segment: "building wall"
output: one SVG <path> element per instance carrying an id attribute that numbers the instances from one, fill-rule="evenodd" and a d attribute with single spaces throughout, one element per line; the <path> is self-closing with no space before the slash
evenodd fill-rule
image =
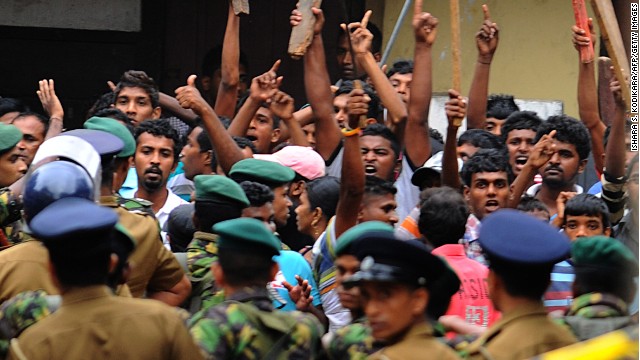
<path id="1" fill-rule="evenodd" d="M 493 61 L 489 89 L 490 93 L 510 93 L 521 99 L 561 100 L 566 114 L 577 117 L 577 88 L 578 56 L 571 43 L 571 28 L 574 18 L 570 1 L 544 0 L 528 0 L 508 1 L 486 0 L 493 20 L 500 27 L 500 39 L 499 46 Z M 434 63 L 433 68 L 434 92 L 446 92 L 451 86 L 451 63 L 449 1 L 443 0 L 424 1 L 424 9 L 439 18 L 438 37 L 434 46 Z M 469 89 L 477 55 L 475 35 L 483 21 L 482 1 L 472 0 L 460 0 L 461 53 L 462 57 L 462 91 L 466 95 Z M 412 9 L 405 19 L 397 40 L 390 55 L 388 63 L 401 58 L 413 58 L 414 41 L 411 26 Z M 384 13 L 381 20 L 384 36 L 383 47 L 386 45 L 404 2 L 403 0 L 387 0 L 384 4 Z M 368 4 L 378 7 L 381 0 L 369 0 Z M 593 13 L 588 5 L 591 18 Z"/>

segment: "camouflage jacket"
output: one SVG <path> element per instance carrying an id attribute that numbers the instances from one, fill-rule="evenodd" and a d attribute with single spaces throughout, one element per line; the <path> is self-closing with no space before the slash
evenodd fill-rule
<path id="1" fill-rule="evenodd" d="M 193 317 L 190 322 L 190 331 L 194 339 L 207 359 L 313 359 L 317 357 L 320 343 L 319 339 L 324 330 L 318 320 L 313 315 L 297 312 L 286 312 L 275 311 L 270 300 L 266 289 L 253 287 L 240 290 L 227 298 L 223 303 L 200 312 Z"/>
<path id="2" fill-rule="evenodd" d="M 370 329 L 366 323 L 366 317 L 361 317 L 351 324 L 339 329 L 334 333 L 329 333 L 327 341 L 322 341 L 325 345 L 327 354 L 330 359 L 365 359 L 371 354 L 381 349 L 384 345 L 374 341 Z"/>
<path id="3" fill-rule="evenodd" d="M 210 272 L 211 266 L 217 259 L 217 242 L 218 236 L 214 234 L 200 231 L 194 232 L 194 239 L 189 244 L 187 248 L 187 266 L 189 271 L 189 275 L 192 282 L 198 282 L 204 279 L 206 274 Z"/>
<path id="4" fill-rule="evenodd" d="M 612 331 L 623 328 L 633 323 L 632 318 L 628 315 L 627 304 L 621 299 L 611 294 L 605 293 L 588 293 L 575 298 L 571 306 L 564 317 L 558 320 L 561 324 L 566 326 L 579 340 L 587 340 Z"/>
<path id="5" fill-rule="evenodd" d="M 22 203 L 17 197 L 13 195 L 9 188 L 1 188 L 0 193 L 0 251 L 24 240 L 22 229 L 22 216 L 21 211 L 22 207 Z"/>
<path id="6" fill-rule="evenodd" d="M 25 329 L 53 313 L 59 307 L 61 297 L 58 295 L 49 295 L 43 290 L 29 291 L 21 293 L 10 299 L 4 302 L 0 308 L 0 358 L 5 358 L 8 353 L 9 344 L 11 339 L 19 336 Z"/>

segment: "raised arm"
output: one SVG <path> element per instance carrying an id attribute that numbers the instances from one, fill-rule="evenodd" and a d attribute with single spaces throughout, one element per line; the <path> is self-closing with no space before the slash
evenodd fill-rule
<path id="1" fill-rule="evenodd" d="M 472 80 L 469 95 L 469 108 L 467 118 L 467 129 L 483 129 L 486 116 L 487 103 L 488 97 L 488 88 L 490 73 L 490 68 L 493 57 L 498 45 L 499 37 L 499 30 L 496 23 L 491 21 L 488 6 L 483 4 L 484 21 L 481 28 L 476 35 L 476 43 L 478 50 L 478 55 Z"/>
<path id="2" fill-rule="evenodd" d="M 409 102 L 408 119 L 405 126 L 404 137 L 404 153 L 415 166 L 421 166 L 431 155 L 431 151 L 428 120 L 428 116 L 432 92 L 432 46 L 436 38 L 438 19 L 426 12 L 422 12 L 422 0 L 416 0 L 412 23 L 415 38 L 414 69 Z"/>
<path id="3" fill-rule="evenodd" d="M 64 111 L 60 101 L 55 92 L 54 81 L 53 79 L 45 80 L 47 79 L 39 81 L 39 89 L 37 93 L 43 108 L 49 117 L 49 125 L 47 133 L 45 135 L 45 140 L 49 139 L 61 133 L 63 129 L 63 125 Z"/>
<path id="4" fill-rule="evenodd" d="M 458 162 L 456 150 L 457 134 L 459 128 L 454 120 L 464 118 L 466 111 L 466 104 L 464 98 L 456 91 L 450 88 L 449 93 L 449 99 L 445 105 L 445 109 L 448 121 L 447 135 L 444 147 L 444 152 L 442 162 L 442 185 L 450 187 L 457 190 L 461 189 L 460 175 L 458 169 Z"/>
<path id="5" fill-rule="evenodd" d="M 302 129 L 302 128 L 298 122 L 294 117 L 294 99 L 286 93 L 282 91 L 278 91 L 273 97 L 269 106 L 274 115 L 280 117 L 282 121 L 281 126 L 284 122 L 288 134 L 290 137 L 289 143 L 301 146 L 310 146 Z"/>
<path id="6" fill-rule="evenodd" d="M 368 111 L 368 103 L 370 99 L 362 89 L 353 89 L 349 96 L 347 104 L 349 115 L 349 127 L 354 130 L 344 131 L 344 145 L 343 162 L 341 172 L 340 194 L 336 210 L 335 231 L 336 238 L 340 236 L 343 232 L 356 225 L 360 206 L 363 198 L 365 183 L 365 172 L 360 148 L 358 123 L 361 115 L 366 115 Z"/>
<path id="7" fill-rule="evenodd" d="M 235 163 L 244 158 L 240 149 L 221 123 L 215 112 L 202 97 L 200 93 L 195 86 L 196 75 L 190 75 L 187 81 L 187 85 L 176 89 L 176 98 L 181 106 L 184 108 L 192 110 L 202 118 L 204 127 L 208 134 L 210 139 L 215 139 L 212 143 L 219 163 L 224 172 L 227 173 Z"/>
<path id="8" fill-rule="evenodd" d="M 369 10 L 365 14 L 361 22 L 350 23 L 348 27 L 351 37 L 352 46 L 358 66 L 365 71 L 382 102 L 387 109 L 393 123 L 396 125 L 403 123 L 407 118 L 407 110 L 405 105 L 402 101 L 384 73 L 380 68 L 370 50 L 373 37 L 371 33 L 366 27 L 372 12 Z M 347 29 L 343 23 L 343 30 Z"/>
<path id="9" fill-rule="evenodd" d="M 591 61 L 587 63 L 580 62 L 580 48 L 594 44 L 596 37 L 593 30 L 591 19 L 589 19 L 589 25 L 591 32 L 591 38 L 587 37 L 584 30 L 574 25 L 572 28 L 573 34 L 573 44 L 577 51 L 579 63 L 578 84 L 578 101 L 579 117 L 589 131 L 591 139 L 591 144 L 593 157 L 596 169 L 598 173 L 602 173 L 604 164 L 602 157 L 604 150 L 603 140 L 606 127 L 602 121 L 599 114 L 597 88 L 595 77 L 595 62 Z"/>
<path id="10" fill-rule="evenodd" d="M 626 182 L 625 176 L 626 150 L 625 118 L 626 106 L 621 93 L 621 86 L 619 81 L 614 77 L 610 84 L 610 88 L 614 96 L 616 106 L 608 141 L 605 158 L 605 170 L 603 174 L 603 185 L 602 198 L 608 206 L 610 214 L 610 219 L 613 224 L 618 223 L 624 214 L 625 197 L 624 196 L 625 190 L 624 185 Z"/>
<path id="11" fill-rule="evenodd" d="M 192 110 L 182 108 L 177 100 L 173 97 L 159 91 L 159 102 L 161 107 L 169 111 L 177 116 L 177 117 L 186 122 L 190 125 L 194 125 L 196 120 L 197 116 Z"/>
<path id="12" fill-rule="evenodd" d="M 263 103 L 271 100 L 272 96 L 278 91 L 279 84 L 282 80 L 282 77 L 278 78 L 277 73 L 281 61 L 277 60 L 272 67 L 265 73 L 253 79 L 251 84 L 249 96 L 236 115 L 228 129 L 229 134 L 233 136 L 244 136 L 251 123 L 252 118 Z"/>
<path id="13" fill-rule="evenodd" d="M 325 20 L 322 10 L 314 7 L 312 10 L 316 20 L 313 30 L 313 39 L 304 57 L 304 73 L 305 91 L 315 117 L 316 125 L 316 149 L 323 159 L 328 160 L 340 144 L 341 138 L 340 130 L 334 118 L 333 97 L 330 87 L 329 75 L 326 66 L 326 61 L 323 42 L 321 33 Z M 301 14 L 298 10 L 294 10 L 290 18 L 292 26 L 296 26 L 301 20 Z"/>
<path id="14" fill-rule="evenodd" d="M 239 17 L 235 15 L 231 1 L 229 1 L 227 23 L 223 43 L 221 63 L 221 80 L 218 91 L 214 109 L 216 113 L 231 118 L 234 116 L 237 99 L 239 83 L 239 62 L 240 54 L 239 35 L 240 21 Z"/>

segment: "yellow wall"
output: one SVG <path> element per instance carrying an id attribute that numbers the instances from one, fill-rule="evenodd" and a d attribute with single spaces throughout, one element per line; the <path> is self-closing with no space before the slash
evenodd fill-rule
<path id="1" fill-rule="evenodd" d="M 571 26 L 575 22 L 570 0 L 487 0 L 492 18 L 500 27 L 500 43 L 493 62 L 489 89 L 490 93 L 510 93 L 521 99 L 562 100 L 566 114 L 574 117 L 578 115 L 576 97 L 578 55 L 571 42 Z M 433 53 L 434 57 L 433 79 L 435 92 L 445 92 L 451 87 L 449 0 L 424 0 L 424 9 L 439 18 L 438 35 Z M 482 1 L 470 0 L 460 0 L 460 15 L 462 66 L 462 92 L 467 95 L 477 55 L 474 36 L 483 22 Z M 378 4 L 384 0 L 369 0 L 373 9 L 383 9 L 384 14 L 375 14 L 371 19 L 381 25 L 384 35 L 383 48 L 385 47 L 405 0 L 386 0 L 383 7 Z M 391 63 L 400 58 L 413 58 L 414 41 L 411 28 L 412 5 L 387 62 Z M 594 17 L 590 7 L 588 6 L 590 16 Z"/>

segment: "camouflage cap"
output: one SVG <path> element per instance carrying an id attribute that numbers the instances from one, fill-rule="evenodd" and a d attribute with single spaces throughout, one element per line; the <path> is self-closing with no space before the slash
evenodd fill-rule
<path id="1" fill-rule="evenodd" d="M 241 205 L 243 208 L 249 206 L 249 201 L 245 193 L 240 185 L 227 177 L 220 175 L 198 175 L 194 177 L 195 194 L 196 201 L 204 201 L 208 200 L 213 201 L 229 201 Z"/>
<path id="2" fill-rule="evenodd" d="M 619 270 L 622 272 L 632 269 L 637 269 L 638 263 L 633 254 L 627 247 L 618 240 L 605 236 L 593 236 L 595 237 L 580 238 L 573 242 L 571 252 L 573 263 L 575 267 L 601 267 Z"/>
<path id="3" fill-rule="evenodd" d="M 229 176 L 235 181 L 239 183 L 246 180 L 258 182 L 273 187 L 281 186 L 290 182 L 295 178 L 295 171 L 285 166 L 275 162 L 251 158 L 244 159 L 234 164 L 229 173 Z"/>
<path id="4" fill-rule="evenodd" d="M 89 129 L 103 131 L 111 134 L 119 138 L 124 144 L 123 148 L 117 155 L 117 157 L 127 157 L 131 156 L 135 153 L 136 143 L 134 138 L 130 131 L 121 123 L 114 119 L 102 117 L 92 117 L 83 124 L 84 129 Z"/>
<path id="5" fill-rule="evenodd" d="M 0 153 L 4 152 L 15 147 L 22 138 L 23 134 L 16 126 L 12 125 L 0 124 Z"/>
<path id="6" fill-rule="evenodd" d="M 278 255 L 280 248 L 280 242 L 274 234 L 267 228 L 263 222 L 252 218 L 239 218 L 221 222 L 216 224 L 212 227 L 212 231 L 219 235 L 218 244 L 218 249 L 224 249 L 254 252 L 259 251 L 264 252 L 266 256 Z"/>
<path id="7" fill-rule="evenodd" d="M 376 237 L 380 235 L 380 233 L 393 235 L 394 231 L 393 227 L 386 223 L 378 221 L 368 221 L 359 224 L 347 230 L 338 238 L 335 253 L 338 256 L 349 254 L 355 255 L 354 251 L 351 250 L 351 245 L 355 240 L 368 238 L 369 237 Z"/>

